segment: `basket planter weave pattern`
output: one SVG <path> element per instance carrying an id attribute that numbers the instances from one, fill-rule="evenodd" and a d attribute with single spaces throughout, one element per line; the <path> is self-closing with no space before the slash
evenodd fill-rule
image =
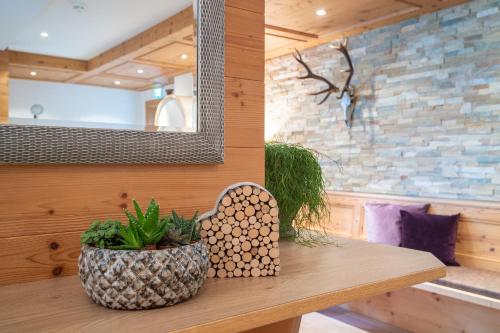
<path id="1" fill-rule="evenodd" d="M 147 309 L 177 304 L 197 294 L 207 275 L 209 257 L 208 250 L 202 241 L 193 244 L 175 248 L 151 251 L 128 251 L 103 249 L 86 246 L 82 247 L 78 263 L 81 282 L 88 296 L 96 303 L 112 309 L 129 310 Z"/>

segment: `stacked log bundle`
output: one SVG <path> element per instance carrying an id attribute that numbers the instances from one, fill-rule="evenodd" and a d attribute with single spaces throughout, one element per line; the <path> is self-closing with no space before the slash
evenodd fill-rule
<path id="1" fill-rule="evenodd" d="M 213 211 L 201 217 L 200 237 L 205 240 L 210 252 L 210 267 L 208 271 L 208 277 L 230 278 L 237 277 L 278 276 L 280 271 L 279 244 L 279 223 L 277 202 L 268 191 L 256 184 L 242 183 L 228 188 L 220 196 Z"/>

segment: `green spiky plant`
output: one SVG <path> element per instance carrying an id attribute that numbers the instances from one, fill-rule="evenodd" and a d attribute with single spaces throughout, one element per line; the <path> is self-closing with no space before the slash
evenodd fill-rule
<path id="1" fill-rule="evenodd" d="M 145 246 L 151 246 L 152 248 L 156 248 L 156 244 L 162 239 L 167 231 L 168 224 L 168 220 L 164 219 L 160 220 L 158 203 L 153 198 L 144 214 L 137 201 L 133 199 L 133 203 L 136 215 L 135 217 L 131 212 L 126 210 L 125 213 L 128 219 L 129 223 L 127 227 L 121 226 L 120 233 L 123 238 L 123 244 L 116 248 L 121 249 L 135 250 L 143 248 Z"/>
<path id="2" fill-rule="evenodd" d="M 160 243 L 160 247 L 173 247 L 177 246 L 188 245 L 200 239 L 199 230 L 200 232 L 200 225 L 197 220 L 198 220 L 198 212 L 196 212 L 192 218 L 188 219 L 178 215 L 174 209 L 171 215 L 165 218 L 165 219 L 169 221 L 169 226 L 166 235 Z"/>
<path id="3" fill-rule="evenodd" d="M 84 244 L 101 248 L 108 248 L 119 245 L 121 242 L 120 227 L 123 227 L 119 221 L 110 221 L 112 220 L 104 222 L 96 221 L 90 225 L 88 229 L 81 235 L 81 243 Z"/>
<path id="4" fill-rule="evenodd" d="M 166 233 L 168 225 L 168 220 L 162 219 L 160 221 L 159 210 L 159 206 L 156 201 L 152 199 L 145 214 L 142 211 L 136 200 L 133 200 L 133 204 L 136 212 L 136 217 L 128 211 L 125 212 L 129 220 L 129 225 L 137 225 L 137 231 L 141 237 L 145 245 L 153 245 L 158 243 Z"/>
<path id="5" fill-rule="evenodd" d="M 329 209 L 323 174 L 318 159 L 318 154 L 313 150 L 294 144 L 271 142 L 265 144 L 265 179 L 266 187 L 274 196 L 278 202 L 279 207 L 280 231 L 280 237 L 294 239 L 305 244 L 323 243 L 327 234 L 323 232 L 323 222 L 329 217 Z"/>

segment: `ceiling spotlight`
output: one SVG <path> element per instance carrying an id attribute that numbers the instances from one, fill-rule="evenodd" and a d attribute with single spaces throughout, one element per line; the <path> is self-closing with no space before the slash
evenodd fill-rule
<path id="1" fill-rule="evenodd" d="M 37 72 L 33 71 L 31 71 L 30 74 L 32 76 L 36 76 L 37 74 Z"/>
<path id="2" fill-rule="evenodd" d="M 143 74 L 144 72 L 144 70 L 142 69 L 137 69 L 137 73 L 139 74 Z"/>
<path id="3" fill-rule="evenodd" d="M 120 85 L 121 83 L 121 82 L 117 80 L 115 81 L 114 82 L 115 85 Z"/>
<path id="4" fill-rule="evenodd" d="M 43 30 L 40 34 L 41 37 L 43 38 L 47 38 L 49 36 L 48 32 L 44 31 Z"/>
<path id="5" fill-rule="evenodd" d="M 186 60 L 188 57 L 188 55 L 186 54 L 182 54 L 181 57 L 181 59 Z"/>
<path id="6" fill-rule="evenodd" d="M 325 16 L 327 13 L 325 9 L 319 9 L 316 11 L 316 15 L 319 16 Z"/>

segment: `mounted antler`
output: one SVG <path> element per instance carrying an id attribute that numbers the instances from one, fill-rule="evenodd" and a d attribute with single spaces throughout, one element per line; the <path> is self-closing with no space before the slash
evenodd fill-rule
<path id="1" fill-rule="evenodd" d="M 316 74 L 314 74 L 307 64 L 303 61 L 301 53 L 296 49 L 296 53 L 294 54 L 294 58 L 306 69 L 307 75 L 297 78 L 302 80 L 305 79 L 313 79 L 321 81 L 327 84 L 328 86 L 327 88 L 320 91 L 316 93 L 312 93 L 311 95 L 316 96 L 323 94 L 327 94 L 325 96 L 319 104 L 320 105 L 324 103 L 328 99 L 332 93 L 335 93 L 339 91 L 339 88 L 325 78 Z"/>
<path id="2" fill-rule="evenodd" d="M 353 97 L 354 93 L 353 89 L 350 84 L 353 76 L 354 74 L 354 67 L 347 48 L 347 40 L 345 39 L 339 43 L 339 46 L 333 47 L 337 50 L 343 54 L 346 59 L 349 66 L 349 69 L 343 70 L 341 71 L 344 72 L 349 73 L 349 75 L 339 97 L 336 98 L 341 99 L 342 99 L 345 93 L 348 93 L 350 97 Z"/>
<path id="3" fill-rule="evenodd" d="M 345 123 L 348 128 L 351 128 L 357 99 L 355 95 L 355 90 L 351 83 L 354 73 L 354 67 L 347 48 L 347 39 L 340 42 L 338 46 L 331 46 L 343 54 L 347 61 L 349 68 L 341 72 L 349 73 L 348 77 L 343 87 L 339 96 L 336 98 L 340 100 L 341 106 L 344 112 Z M 314 74 L 307 64 L 303 61 L 302 56 L 297 49 L 294 57 L 306 70 L 308 74 L 297 79 L 313 79 L 321 81 L 327 84 L 328 87 L 316 93 L 310 94 L 316 96 L 322 94 L 326 94 L 319 105 L 323 104 L 332 94 L 340 91 L 340 89 L 324 77 Z"/>

